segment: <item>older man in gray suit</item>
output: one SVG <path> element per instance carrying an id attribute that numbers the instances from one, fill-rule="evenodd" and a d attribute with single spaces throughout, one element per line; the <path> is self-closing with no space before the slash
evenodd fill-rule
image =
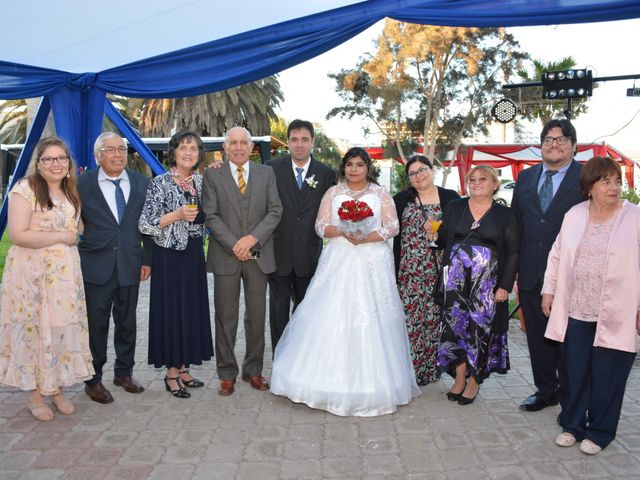
<path id="1" fill-rule="evenodd" d="M 214 273 L 215 335 L 215 351 L 219 381 L 218 393 L 224 396 L 233 394 L 239 370 L 234 351 L 238 323 L 240 286 L 241 280 L 244 287 L 246 353 L 243 361 L 241 378 L 257 390 L 266 390 L 269 386 L 262 374 L 265 343 L 264 335 L 265 325 L 267 276 L 276 270 L 273 242 L 273 234 L 281 219 L 282 207 L 273 170 L 269 167 L 250 162 L 249 158 L 253 147 L 250 133 L 242 127 L 234 127 L 227 132 L 224 145 L 226 160 L 220 169 L 206 169 L 203 188 L 203 207 L 206 217 L 206 224 L 211 233 L 207 261 L 207 270 Z"/>

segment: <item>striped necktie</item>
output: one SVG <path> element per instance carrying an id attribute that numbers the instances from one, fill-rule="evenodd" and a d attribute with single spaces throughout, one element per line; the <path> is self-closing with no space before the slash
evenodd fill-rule
<path id="1" fill-rule="evenodd" d="M 304 172 L 304 168 L 302 168 L 296 167 L 297 174 L 296 178 L 297 184 L 299 189 L 301 189 L 303 185 L 303 180 L 302 173 Z"/>
<path id="2" fill-rule="evenodd" d="M 115 196 L 116 206 L 118 218 L 118 224 L 122 223 L 126 207 L 126 202 L 122 188 L 120 186 L 121 179 L 113 180 L 108 180 L 115 185 Z"/>
<path id="3" fill-rule="evenodd" d="M 243 174 L 244 170 L 243 167 L 239 166 L 238 168 L 237 166 L 238 183 L 238 187 L 241 194 L 245 194 L 247 189 L 247 187 Z"/>

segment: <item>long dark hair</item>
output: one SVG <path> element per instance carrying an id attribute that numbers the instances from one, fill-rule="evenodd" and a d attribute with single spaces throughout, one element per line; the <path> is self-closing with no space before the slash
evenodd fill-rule
<path id="1" fill-rule="evenodd" d="M 69 158 L 68 167 L 68 174 L 61 180 L 61 190 L 65 196 L 74 207 L 76 217 L 80 210 L 80 198 L 76 188 L 77 180 L 76 182 L 75 164 L 71 156 L 70 150 L 64 141 L 56 137 L 45 137 L 40 140 L 35 148 L 28 171 L 27 179 L 29 186 L 34 193 L 36 206 L 39 206 L 42 210 L 46 209 L 51 210 L 54 206 L 49 190 L 48 184 L 44 178 L 40 173 L 37 167 L 44 152 L 49 147 L 56 146 L 61 148 Z"/>
<path id="2" fill-rule="evenodd" d="M 371 158 L 370 157 L 366 150 L 360 147 L 352 147 L 346 152 L 341 161 L 339 168 L 339 175 L 340 179 L 346 179 L 345 170 L 346 163 L 353 158 L 359 157 L 366 163 L 367 169 L 366 180 L 371 183 L 378 185 L 378 183 L 372 174 L 373 167 Z"/>

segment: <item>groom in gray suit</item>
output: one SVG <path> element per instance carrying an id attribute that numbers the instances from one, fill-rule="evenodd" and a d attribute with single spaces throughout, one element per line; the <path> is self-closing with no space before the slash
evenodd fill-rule
<path id="1" fill-rule="evenodd" d="M 273 242 L 273 234 L 282 217 L 282 207 L 273 170 L 269 167 L 248 161 L 253 147 L 250 133 L 243 127 L 234 127 L 226 133 L 224 145 L 226 160 L 220 168 L 206 170 L 203 187 L 203 209 L 206 216 L 206 225 L 211 233 L 208 249 L 207 270 L 214 273 L 215 337 L 215 351 L 219 381 L 218 393 L 224 396 L 233 394 L 239 370 L 234 351 L 238 323 L 240 287 L 242 280 L 245 298 L 245 324 L 246 352 L 242 366 L 241 378 L 257 390 L 266 390 L 269 386 L 262 374 L 265 339 L 266 288 L 268 275 L 276 270 Z"/>

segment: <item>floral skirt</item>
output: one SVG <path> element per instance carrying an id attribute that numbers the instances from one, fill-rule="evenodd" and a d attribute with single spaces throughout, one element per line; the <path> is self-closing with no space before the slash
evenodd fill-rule
<path id="1" fill-rule="evenodd" d="M 496 334 L 491 331 L 495 320 L 496 306 L 494 292 L 497 280 L 497 256 L 489 247 L 474 245 L 456 244 L 453 248 L 450 262 L 449 275 L 446 287 L 446 298 L 442 318 L 443 327 L 438 354 L 438 366 L 440 370 L 452 373 L 459 364 L 466 363 L 468 376 L 472 376 L 480 383 L 493 372 L 506 373 L 510 367 L 508 354 L 507 333 Z"/>

